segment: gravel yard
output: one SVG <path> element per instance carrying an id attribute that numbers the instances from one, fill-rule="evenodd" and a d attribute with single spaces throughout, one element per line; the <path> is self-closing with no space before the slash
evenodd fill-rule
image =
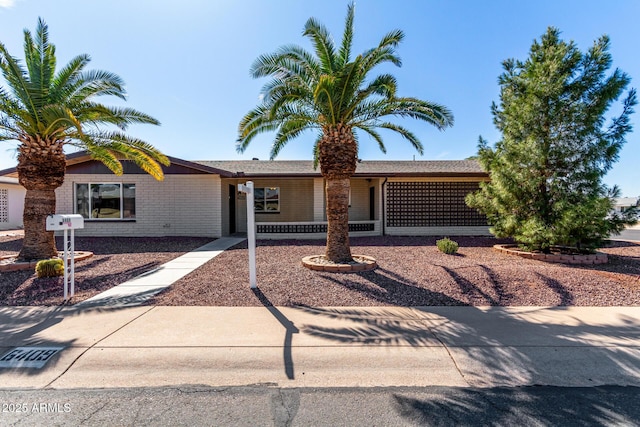
<path id="1" fill-rule="evenodd" d="M 310 271 L 301 265 L 302 256 L 324 253 L 324 240 L 257 241 L 257 279 L 260 292 L 251 292 L 248 282 L 248 257 L 246 242 L 229 249 L 148 302 L 154 305 L 256 306 L 263 304 L 326 306 L 443 305 L 548 306 L 567 305 L 590 306 L 640 306 L 640 245 L 622 242 L 613 242 L 601 251 L 609 254 L 609 264 L 594 266 L 571 266 L 524 259 L 498 253 L 491 246 L 500 241 L 490 238 L 453 238 L 461 245 L 457 255 L 445 255 L 437 250 L 434 237 L 377 237 L 352 239 L 352 253 L 372 256 L 378 260 L 379 268 L 370 272 L 343 274 Z M 94 251 L 94 257 L 76 264 L 76 296 L 73 302 L 81 301 L 172 259 L 211 240 L 206 238 L 76 238 L 76 249 Z M 0 305 L 59 305 L 62 301 L 62 278 L 37 279 L 32 271 L 0 273 Z M 0 256 L 17 251 L 21 245 L 21 237 L 0 237 Z"/>
<path id="2" fill-rule="evenodd" d="M 210 242 L 211 238 L 190 237 L 146 238 L 99 238 L 75 237 L 75 249 L 94 252 L 94 256 L 86 260 L 76 263 L 75 270 L 75 296 L 72 302 L 82 301 L 145 272 L 153 269 L 191 250 Z M 60 305 L 63 301 L 63 278 L 36 278 L 34 270 L 23 271 L 0 273 L 0 305 Z M 0 255 L 9 255 L 18 252 L 22 245 L 22 237 L 10 236 L 1 236 L 0 241 Z M 62 239 L 57 239 L 57 246 L 59 250 L 63 248 Z"/>
<path id="3" fill-rule="evenodd" d="M 352 253 L 372 256 L 378 260 L 379 268 L 371 272 L 353 273 L 331 273 L 311 271 L 301 265 L 302 256 L 324 253 L 324 241 L 259 241 L 257 251 L 257 280 L 260 293 L 251 292 L 249 285 L 246 242 L 227 251 L 176 283 L 149 303 L 156 305 L 191 305 L 252 306 L 260 304 L 326 306 L 380 306 L 389 305 L 412 306 L 472 305 L 477 306 L 548 306 L 569 305 L 592 306 L 640 306 L 640 246 L 622 242 L 614 242 L 602 251 L 609 254 L 609 264 L 599 266 L 571 266 L 524 259 L 499 253 L 491 248 L 499 241 L 491 238 L 454 238 L 461 245 L 457 255 L 445 255 L 435 248 L 435 237 L 377 237 L 351 239 Z"/>

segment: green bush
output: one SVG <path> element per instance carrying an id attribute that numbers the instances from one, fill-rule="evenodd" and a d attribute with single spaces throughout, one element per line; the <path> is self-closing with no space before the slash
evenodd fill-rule
<path id="1" fill-rule="evenodd" d="M 459 247 L 458 243 L 448 238 L 444 238 L 439 240 L 438 241 L 437 239 L 436 244 L 439 250 L 444 253 L 449 255 L 454 254 L 456 253 Z"/>
<path id="2" fill-rule="evenodd" d="M 36 267 L 36 273 L 38 278 L 45 277 L 51 277 L 62 276 L 64 273 L 64 261 L 61 259 L 51 259 L 47 260 L 42 260 L 37 262 Z"/>

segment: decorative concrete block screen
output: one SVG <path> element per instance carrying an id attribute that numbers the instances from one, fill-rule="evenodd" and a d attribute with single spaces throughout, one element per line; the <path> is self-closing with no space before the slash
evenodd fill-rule
<path id="1" fill-rule="evenodd" d="M 465 202 L 466 195 L 479 189 L 479 183 L 475 182 L 389 182 L 387 196 L 387 226 L 392 227 L 430 227 L 487 226 L 487 218 L 476 210 L 468 207 Z"/>
<path id="2" fill-rule="evenodd" d="M 9 221 L 8 214 L 8 190 L 6 189 L 0 189 L 0 222 L 7 222 Z"/>
<path id="3" fill-rule="evenodd" d="M 257 233 L 327 233 L 327 224 L 281 224 L 275 223 L 273 224 L 261 224 L 257 225 Z M 374 223 L 361 223 L 355 224 L 349 223 L 349 231 L 353 232 L 374 231 Z"/>

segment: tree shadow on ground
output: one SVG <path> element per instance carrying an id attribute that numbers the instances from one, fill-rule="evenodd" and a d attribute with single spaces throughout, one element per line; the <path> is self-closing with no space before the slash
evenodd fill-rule
<path id="1" fill-rule="evenodd" d="M 395 309 L 357 309 L 296 307 L 315 316 L 344 320 L 344 324 L 339 327 L 331 327 L 310 323 L 300 327 L 301 332 L 346 344 L 378 344 L 407 345 L 418 347 L 431 345 L 435 342 L 446 348 L 467 384 L 479 387 L 528 385 L 537 384 L 580 386 L 603 384 L 640 384 L 640 347 L 640 317 L 627 315 L 623 310 L 616 316 L 609 315 L 606 323 L 599 323 L 597 316 L 579 315 L 582 311 L 568 311 L 565 307 L 513 309 L 498 307 L 419 307 Z"/>
<path id="2" fill-rule="evenodd" d="M 401 417 L 418 425 L 456 426 L 465 425 L 570 425 L 582 426 L 619 425 L 635 425 L 640 419 L 640 406 L 633 403 L 640 393 L 640 388 L 612 386 L 586 387 L 572 389 L 540 386 L 536 387 L 508 388 L 501 387 L 482 389 L 455 389 L 441 388 L 431 393 L 429 398 L 420 397 L 416 398 L 408 393 L 393 393 L 392 400 L 394 408 Z"/>
<path id="3" fill-rule="evenodd" d="M 347 274 L 338 276 L 330 274 L 321 274 L 320 276 L 324 279 L 346 288 L 357 291 L 374 300 L 389 305 L 407 306 L 422 305 L 465 305 L 467 304 L 440 292 L 435 292 L 420 286 L 415 282 L 410 280 L 395 272 L 381 268 L 374 270 L 355 274 L 370 283 L 370 285 L 361 283 L 349 279 Z"/>
<path id="4" fill-rule="evenodd" d="M 574 297 L 572 293 L 564 286 L 557 280 L 548 276 L 536 272 L 537 277 L 541 280 L 543 284 L 557 294 L 560 299 L 558 305 L 563 306 L 568 306 L 573 305 L 574 301 Z"/>
<path id="5" fill-rule="evenodd" d="M 12 281 L 13 285 L 3 284 L 0 288 L 0 306 L 39 305 L 65 305 L 63 298 L 64 291 L 63 287 L 64 277 L 48 277 L 36 278 L 31 270 L 8 273 L 23 277 L 22 281 Z M 92 259 L 76 264 L 74 286 L 77 299 L 83 293 L 93 294 L 104 291 L 140 275 L 153 270 L 159 266 L 160 262 L 152 262 L 138 266 L 134 266 L 125 270 L 108 274 L 94 275 L 89 274 L 84 277 L 83 272 L 90 272 L 91 269 L 108 261 L 108 258 Z"/>
<path id="6" fill-rule="evenodd" d="M 441 265 L 440 267 L 445 271 L 460 288 L 460 289 L 474 305 L 482 305 L 501 306 L 508 305 L 513 296 L 507 292 L 497 279 L 495 274 L 490 268 L 483 265 L 471 266 L 481 268 L 488 277 L 490 283 L 496 297 L 491 295 L 483 290 L 473 282 L 461 275 L 453 269 Z"/>

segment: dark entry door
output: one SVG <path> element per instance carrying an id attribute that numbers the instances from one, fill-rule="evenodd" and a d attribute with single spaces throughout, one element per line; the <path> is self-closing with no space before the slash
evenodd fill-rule
<path id="1" fill-rule="evenodd" d="M 371 221 L 375 220 L 375 187 L 370 187 L 369 190 L 369 215 Z"/>
<path id="2" fill-rule="evenodd" d="M 229 195 L 228 199 L 229 203 L 229 234 L 234 234 L 236 231 L 236 189 L 235 185 L 229 185 Z"/>

